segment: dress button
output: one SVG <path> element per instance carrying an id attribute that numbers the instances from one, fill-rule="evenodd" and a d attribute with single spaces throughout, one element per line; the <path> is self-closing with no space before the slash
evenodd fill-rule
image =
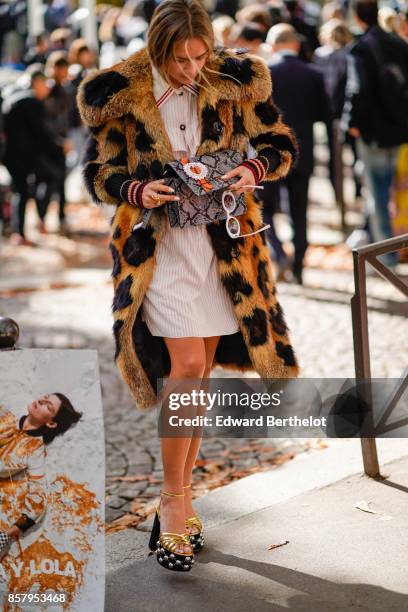
<path id="1" fill-rule="evenodd" d="M 180 124 L 180 129 L 184 131 L 186 128 L 185 124 Z"/>

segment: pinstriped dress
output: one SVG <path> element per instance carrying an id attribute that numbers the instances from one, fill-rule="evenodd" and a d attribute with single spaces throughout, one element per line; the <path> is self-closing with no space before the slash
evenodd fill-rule
<path id="1" fill-rule="evenodd" d="M 180 228 L 171 228 L 166 213 L 165 217 L 166 229 L 156 249 L 156 267 L 142 304 L 142 317 L 153 336 L 176 338 L 181 337 L 205 337 L 232 334 L 239 330 L 237 319 L 230 298 L 220 280 L 216 257 L 205 225 Z M 175 159 L 185 156 L 190 157 L 194 155 L 199 144 L 199 136 L 197 109 L 197 89 L 193 86 L 184 86 L 178 89 L 172 89 L 152 65 L 154 95 L 173 149 Z"/>

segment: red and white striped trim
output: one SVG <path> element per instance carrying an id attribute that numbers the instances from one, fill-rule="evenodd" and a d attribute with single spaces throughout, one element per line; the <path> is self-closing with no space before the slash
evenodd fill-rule
<path id="1" fill-rule="evenodd" d="M 194 95 L 198 95 L 199 91 L 198 87 L 196 85 L 192 84 L 186 84 L 188 85 L 184 85 L 183 88 L 189 91 Z"/>
<path id="2" fill-rule="evenodd" d="M 156 102 L 157 107 L 159 107 L 169 99 L 171 95 L 175 92 L 175 89 L 170 86 L 168 88 Z M 197 86 L 193 84 L 186 84 L 188 85 L 183 85 L 182 88 L 194 95 L 197 96 L 199 92 L 199 90 Z"/>
<path id="3" fill-rule="evenodd" d="M 137 203 L 136 196 L 141 183 L 136 181 L 132 181 L 134 182 L 131 182 L 128 188 L 127 196 L 128 202 L 134 205 L 138 204 Z"/>
<path id="4" fill-rule="evenodd" d="M 156 102 L 157 106 L 158 107 L 159 107 L 173 94 L 174 90 L 172 87 L 169 87 Z"/>
<path id="5" fill-rule="evenodd" d="M 261 183 L 265 175 L 265 170 L 264 166 L 260 160 L 256 158 L 253 158 L 249 160 L 251 162 L 257 167 L 258 171 L 258 179 Z"/>
<path id="6" fill-rule="evenodd" d="M 266 174 L 265 168 L 261 161 L 257 158 L 252 158 L 244 161 L 241 165 L 247 167 L 253 172 L 256 183 L 258 184 L 263 181 Z"/>

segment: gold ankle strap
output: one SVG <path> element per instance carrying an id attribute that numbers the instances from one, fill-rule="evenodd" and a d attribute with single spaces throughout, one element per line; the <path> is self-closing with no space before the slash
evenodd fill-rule
<path id="1" fill-rule="evenodd" d="M 172 496 L 184 496 L 184 492 L 183 494 L 180 494 L 168 492 L 161 491 L 162 496 L 163 495 Z"/>

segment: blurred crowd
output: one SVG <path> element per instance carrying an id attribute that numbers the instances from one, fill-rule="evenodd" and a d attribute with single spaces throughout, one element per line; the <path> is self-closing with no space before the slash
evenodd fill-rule
<path id="1" fill-rule="evenodd" d="M 15 244 L 32 244 L 25 236 L 25 214 L 27 201 L 33 197 L 37 207 L 40 233 L 47 233 L 45 218 L 51 198 L 57 196 L 59 204 L 60 233 L 67 233 L 65 213 L 65 186 L 67 175 L 80 164 L 86 136 L 85 130 L 81 123 L 75 100 L 78 85 L 87 74 L 98 67 L 98 50 L 89 46 L 84 38 L 74 36 L 70 28 L 64 27 L 40 34 L 32 42 L 28 37 L 24 45 L 17 45 L 13 30 L 13 46 L 9 44 L 7 36 L 3 33 L 3 45 L 2 66 L 0 73 L 1 133 L 1 161 L 9 173 L 11 181 L 9 185 L 3 185 L 1 194 L 3 225 L 3 233 L 10 234 L 10 240 Z"/>
<path id="2" fill-rule="evenodd" d="M 395 233 L 389 202 L 398 194 L 400 223 L 408 228 L 407 179 L 408 171 L 408 15 L 406 2 L 396 0 L 377 4 L 376 0 L 334 0 L 322 3 L 299 0 L 269 0 L 258 2 L 239 0 L 203 0 L 212 18 L 217 45 L 233 48 L 243 48 L 265 59 L 271 70 L 274 100 L 287 123 L 294 129 L 300 145 L 300 159 L 294 171 L 283 182 L 264 184 L 262 195 L 265 220 L 270 224 L 269 241 L 282 278 L 291 278 L 301 284 L 303 264 L 307 247 L 307 215 L 309 182 L 314 170 L 314 124 L 320 122 L 326 126 L 328 149 L 328 174 L 338 200 L 342 189 L 342 149 L 348 146 L 354 158 L 356 199 L 362 195 L 361 173 L 356 170 L 363 167 L 365 222 L 348 237 L 349 247 L 390 237 Z M 27 32 L 26 3 L 10 1 L 0 3 L 1 93 L 0 160 L 10 176 L 10 185 L 1 185 L 0 204 L 3 233 L 15 244 L 31 244 L 25 233 L 25 213 L 27 201 L 32 198 L 36 201 L 40 232 L 47 233 L 45 221 L 49 202 L 57 197 L 59 204 L 60 233 L 69 232 L 64 213 L 66 177 L 80 164 L 87 134 L 80 121 L 75 103 L 76 91 L 81 80 L 93 70 L 110 66 L 145 46 L 147 29 L 158 0 L 132 0 L 122 3 L 96 5 L 97 34 L 94 44 L 84 37 L 86 19 L 90 18 L 85 8 L 75 8 L 66 0 L 48 0 L 44 5 L 44 31 L 32 39 Z M 289 215 L 293 229 L 294 256 L 289 259 L 274 228 L 274 215 L 283 211 Z M 397 254 L 389 254 L 382 259 L 391 267 L 398 262 Z"/>

